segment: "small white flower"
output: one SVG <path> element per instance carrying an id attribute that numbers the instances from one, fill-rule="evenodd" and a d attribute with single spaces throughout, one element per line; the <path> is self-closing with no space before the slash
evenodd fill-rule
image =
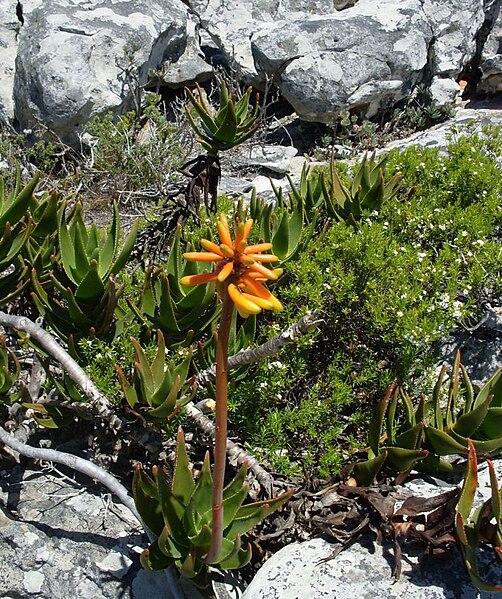
<path id="1" fill-rule="evenodd" d="M 402 311 L 397 311 L 396 313 L 397 317 L 401 318 L 404 315 Z"/>

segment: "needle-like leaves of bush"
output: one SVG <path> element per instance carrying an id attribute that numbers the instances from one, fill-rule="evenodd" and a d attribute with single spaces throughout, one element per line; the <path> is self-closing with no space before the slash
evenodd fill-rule
<path id="1" fill-rule="evenodd" d="M 127 402 L 136 411 L 140 410 L 144 411 L 145 416 L 154 420 L 170 418 L 176 413 L 178 409 L 192 399 L 195 392 L 195 384 L 190 387 L 186 379 L 191 360 L 191 350 L 183 361 L 177 365 L 172 361 L 166 363 L 166 350 L 164 336 L 160 330 L 157 330 L 157 351 L 153 361 L 149 362 L 142 347 L 136 339 L 131 339 L 135 349 L 134 380 L 131 385 L 118 364 L 116 368 Z"/>
<path id="2" fill-rule="evenodd" d="M 136 506 L 145 524 L 157 536 L 157 540 L 145 549 L 141 557 L 141 564 L 148 570 L 160 570 L 174 564 L 183 576 L 192 579 L 194 583 L 202 587 L 209 586 L 208 565 L 204 560 L 211 544 L 211 528 L 212 516 L 211 493 L 213 481 L 207 452 L 198 480 L 194 481 L 186 451 L 183 433 L 180 428 L 177 435 L 176 454 L 176 463 L 172 484 L 168 485 L 161 467 L 153 467 L 153 478 L 137 467 L 133 481 L 133 493 Z M 221 552 L 213 563 L 222 569 L 234 569 L 244 567 L 251 559 L 251 545 L 242 537 L 263 519 L 283 505 L 293 495 L 291 491 L 271 500 L 242 505 L 249 489 L 245 480 L 247 467 L 245 463 L 223 492 L 223 518 L 224 534 Z"/>
<path id="3" fill-rule="evenodd" d="M 197 118 L 195 119 L 189 107 L 185 107 L 185 112 L 188 120 L 193 129 L 198 136 L 197 140 L 210 155 L 216 156 L 219 151 L 231 149 L 249 139 L 256 131 L 261 123 L 258 118 L 259 108 L 258 101 L 250 112 L 250 99 L 252 90 L 250 86 L 238 101 L 235 95 L 229 93 L 226 85 L 223 80 L 220 90 L 220 104 L 217 110 L 213 111 L 204 98 L 204 93 L 197 83 L 198 98 L 187 88 L 185 88 L 191 106 Z"/>
<path id="4" fill-rule="evenodd" d="M 495 584 L 487 582 L 481 577 L 479 572 L 477 552 L 481 546 L 491 546 L 498 559 L 502 562 L 502 490 L 499 486 L 493 465 L 488 459 L 491 490 L 491 498 L 484 503 L 471 514 L 478 483 L 477 455 L 474 444 L 468 439 L 468 455 L 467 466 L 461 494 L 457 506 L 455 523 L 457 535 L 466 567 L 472 581 L 481 591 L 490 592 L 502 592 L 502 584 Z"/>

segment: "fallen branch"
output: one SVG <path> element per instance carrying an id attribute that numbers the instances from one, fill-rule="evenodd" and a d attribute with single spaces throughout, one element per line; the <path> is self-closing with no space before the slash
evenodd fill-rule
<path id="1" fill-rule="evenodd" d="M 33 447 L 21 442 L 16 439 L 0 426 L 0 441 L 4 444 L 20 454 L 30 458 L 58 463 L 66 466 L 75 471 L 82 473 L 99 482 L 111 491 L 142 525 L 151 543 L 156 540 L 156 536 L 143 524 L 140 516 L 136 509 L 134 501 L 125 487 L 111 474 L 99 466 L 89 461 L 74 455 L 51 449 Z M 171 591 L 175 599 L 186 599 L 177 579 L 171 569 L 166 569 L 165 574 Z"/>
<path id="2" fill-rule="evenodd" d="M 0 441 L 7 446 L 24 456 L 35 459 L 58 463 L 84 474 L 106 486 L 111 492 L 117 496 L 120 500 L 131 512 L 140 523 L 141 519 L 135 507 L 134 501 L 127 490 L 115 477 L 99 466 L 87 460 L 74 455 L 47 448 L 37 448 L 26 444 L 17 440 L 2 427 L 0 427 Z"/>
<path id="3" fill-rule="evenodd" d="M 320 325 L 323 321 L 319 310 L 304 316 L 298 321 L 289 327 L 284 331 L 258 347 L 241 350 L 228 359 L 228 365 L 229 369 L 233 369 L 256 362 L 275 355 L 287 344 L 294 341 Z M 215 377 L 215 365 L 201 372 L 197 376 L 197 385 L 204 385 L 212 381 Z"/>
<path id="4" fill-rule="evenodd" d="M 32 321 L 26 317 L 14 316 L 0 311 L 0 325 L 22 331 L 26 333 L 31 337 L 60 364 L 73 381 L 77 384 L 90 401 L 95 415 L 100 417 L 106 419 L 114 430 L 119 430 L 123 427 L 123 423 L 113 411 L 110 406 L 109 401 L 98 389 L 82 368 L 78 364 L 59 344 L 53 336 Z"/>

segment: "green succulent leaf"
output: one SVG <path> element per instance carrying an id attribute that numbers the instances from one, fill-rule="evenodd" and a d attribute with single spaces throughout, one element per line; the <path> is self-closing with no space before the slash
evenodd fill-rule
<path id="1" fill-rule="evenodd" d="M 352 470 L 352 476 L 356 479 L 358 486 L 370 486 L 373 482 L 380 471 L 387 457 L 387 451 L 384 449 L 378 456 L 363 462 L 359 462 L 355 464 Z"/>

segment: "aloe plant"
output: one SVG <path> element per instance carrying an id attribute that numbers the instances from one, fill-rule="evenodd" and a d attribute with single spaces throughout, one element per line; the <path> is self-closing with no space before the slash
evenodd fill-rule
<path id="1" fill-rule="evenodd" d="M 153 361 L 149 363 L 144 351 L 136 339 L 131 339 L 135 349 L 134 380 L 132 385 L 127 379 L 120 366 L 115 366 L 128 404 L 135 410 L 141 409 L 146 417 L 154 420 L 170 418 L 176 413 L 178 409 L 192 399 L 195 392 L 195 385 L 191 385 L 191 392 L 188 391 L 187 375 L 191 360 L 191 349 L 187 354 L 186 358 L 177 366 L 173 361 L 166 363 L 166 348 L 163 333 L 158 329 L 157 334 L 157 351 Z M 181 388 L 184 391 L 179 398 Z"/>
<path id="2" fill-rule="evenodd" d="M 368 455 L 370 460 L 354 465 L 353 476 L 365 485 L 374 478 L 385 463 L 401 473 L 413 467 L 424 472 L 450 472 L 460 467 L 445 459 L 444 456 L 467 455 L 469 443 L 473 444 L 477 452 L 486 457 L 502 452 L 502 369 L 498 370 L 483 386 L 475 398 L 473 386 L 457 352 L 453 365 L 446 401 L 442 402 L 442 393 L 447 369 L 446 364 L 442 367 L 430 398 L 426 400 L 422 394 L 416 407 L 403 389 L 393 385 L 388 391 L 385 397 L 376 407 L 370 423 L 368 437 L 370 448 Z"/>
<path id="3" fill-rule="evenodd" d="M 184 260 L 181 248 L 181 228 L 178 227 L 172 241 L 168 259 L 165 269 L 149 267 L 147 271 L 139 305 L 129 304 L 134 313 L 145 325 L 161 329 L 166 338 L 167 345 L 171 348 L 179 343 L 186 344 L 199 338 L 207 332 L 220 313 L 221 309 L 216 303 L 214 289 L 214 284 L 210 283 L 192 288 L 188 288 L 180 284 L 180 278 L 201 273 L 203 268 L 196 263 Z"/>
<path id="4" fill-rule="evenodd" d="M 150 570 L 160 570 L 172 565 L 176 566 L 180 573 L 202 588 L 209 585 L 208 565 L 216 565 L 223 569 L 234 569 L 244 567 L 251 559 L 251 546 L 245 539 L 244 535 L 263 519 L 283 505 L 291 497 L 293 490 L 271 500 L 242 505 L 250 489 L 245 481 L 247 465 L 243 465 L 234 478 L 223 490 L 223 539 L 218 556 L 208 564 L 206 559 L 212 539 L 212 515 L 211 492 L 213 484 L 208 452 L 205 458 L 199 478 L 195 481 L 191 471 L 185 445 L 183 432 L 179 428 L 176 446 L 176 466 L 170 487 L 161 468 L 154 466 L 151 478 L 138 465 L 133 478 L 133 494 L 136 506 L 145 525 L 158 537 L 141 555 L 142 566 Z"/>
<path id="5" fill-rule="evenodd" d="M 321 184 L 325 205 L 329 215 L 334 219 L 355 224 L 361 219 L 364 210 L 369 211 L 379 210 L 383 202 L 389 200 L 397 195 L 400 187 L 400 177 L 398 173 L 388 180 L 385 179 L 384 170 L 387 157 L 385 156 L 376 161 L 374 151 L 369 158 L 365 155 L 356 172 L 349 187 L 344 185 L 337 171 L 333 154 L 330 162 L 329 175 L 321 175 Z"/>
<path id="6" fill-rule="evenodd" d="M 0 401 L 7 403 L 14 403 L 19 397 L 19 392 L 13 389 L 18 380 L 20 372 L 20 364 L 15 354 L 7 345 L 6 338 L 0 335 Z"/>
<path id="7" fill-rule="evenodd" d="M 185 109 L 187 119 L 198 136 L 197 140 L 210 155 L 216 156 L 220 151 L 230 149 L 242 143 L 251 137 L 256 131 L 261 123 L 258 118 L 259 108 L 258 101 L 250 113 L 250 99 L 252 90 L 250 86 L 238 101 L 235 95 L 229 94 L 226 84 L 222 81 L 220 89 L 220 102 L 219 107 L 216 111 L 212 110 L 205 100 L 203 91 L 197 83 L 198 98 L 187 88 L 185 88 L 192 107 L 198 118 L 198 123 L 187 105 Z"/>
<path id="8" fill-rule="evenodd" d="M 5 305 L 17 297 L 29 283 L 27 276 L 28 269 L 22 257 L 22 252 L 28 241 L 33 225 L 29 210 L 35 188 L 38 182 L 39 175 L 34 176 L 24 187 L 21 183 L 21 178 L 18 170 L 14 188 L 10 193 L 6 192 L 4 179 L 0 176 L 0 305 Z"/>
<path id="9" fill-rule="evenodd" d="M 491 498 L 479 507 L 472 513 L 474 499 L 478 485 L 478 471 L 475 444 L 468 440 L 468 455 L 467 466 L 461 494 L 457 505 L 455 526 L 465 565 L 473 583 L 482 591 L 491 592 L 502 592 L 502 584 L 494 584 L 484 581 L 480 574 L 478 564 L 477 552 L 481 545 L 491 546 L 498 559 L 502 562 L 502 490 L 499 486 L 492 462 L 488 461 L 491 491 Z"/>
<path id="10" fill-rule="evenodd" d="M 32 270 L 33 299 L 38 309 L 60 336 L 67 340 L 70 335 L 85 336 L 91 334 L 102 336 L 108 334 L 116 322 L 115 313 L 118 299 L 122 292 L 122 286 L 117 286 L 113 278 L 124 267 L 131 252 L 136 238 L 138 222 L 134 224 L 124 241 L 120 244 L 121 232 L 118 206 L 114 202 L 112 223 L 108 229 L 102 231 L 94 224 L 88 227 L 84 223 L 81 203 L 77 202 L 67 222 L 64 204 L 60 209 L 58 216 L 58 238 L 61 262 L 55 263 L 47 284 L 43 285 L 35 269 Z"/>
<path id="11" fill-rule="evenodd" d="M 36 271 L 39 279 L 46 282 L 52 267 L 53 262 L 57 260 L 57 254 L 59 250 L 58 243 L 58 214 L 67 203 L 60 193 L 54 192 L 46 192 L 39 199 L 32 195 L 29 208 L 33 222 L 33 226 L 28 241 L 23 250 L 23 255 L 26 260 Z"/>

